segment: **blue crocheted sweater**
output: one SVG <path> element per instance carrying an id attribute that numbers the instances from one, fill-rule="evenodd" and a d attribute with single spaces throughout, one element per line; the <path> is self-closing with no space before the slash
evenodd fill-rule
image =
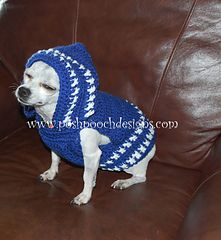
<path id="1" fill-rule="evenodd" d="M 57 105 L 53 117 L 53 127 L 39 127 L 38 130 L 43 141 L 46 145 L 60 156 L 73 163 L 82 166 L 84 165 L 82 150 L 80 142 L 80 130 L 85 127 L 91 127 L 97 130 L 111 140 L 109 144 L 99 146 L 102 151 L 100 162 L 100 168 L 112 171 L 121 171 L 134 165 L 143 159 L 153 147 L 155 143 L 155 132 L 153 127 L 141 111 L 135 106 L 127 101 L 98 90 L 98 76 L 90 55 L 82 43 L 77 43 L 67 46 L 62 46 L 39 51 L 31 56 L 26 65 L 27 68 L 37 61 L 43 61 L 54 68 L 59 77 L 60 83 L 60 90 Z M 33 107 L 24 107 L 24 111 L 27 117 L 35 117 L 37 121 L 44 121 L 35 111 Z"/>

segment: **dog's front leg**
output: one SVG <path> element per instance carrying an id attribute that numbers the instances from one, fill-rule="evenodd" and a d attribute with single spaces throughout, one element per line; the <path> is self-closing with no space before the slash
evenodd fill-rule
<path id="1" fill-rule="evenodd" d="M 39 180 L 43 182 L 43 181 L 52 180 L 53 180 L 58 172 L 58 167 L 60 162 L 60 158 L 55 152 L 51 151 L 51 156 L 52 160 L 50 168 L 39 176 Z"/>
<path id="2" fill-rule="evenodd" d="M 79 205 L 89 203 L 87 202 L 91 199 L 93 187 L 95 186 L 95 181 L 99 164 L 101 153 L 102 153 L 98 146 L 100 142 L 100 135 L 96 130 L 92 129 L 84 129 L 80 132 L 80 136 L 82 149 L 84 161 L 84 175 L 83 173 L 84 186 L 83 191 L 71 201 L 71 204 L 75 204 Z"/>

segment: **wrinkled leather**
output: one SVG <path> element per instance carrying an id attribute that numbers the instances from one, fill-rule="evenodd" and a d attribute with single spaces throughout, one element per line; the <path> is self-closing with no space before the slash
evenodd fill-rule
<path id="1" fill-rule="evenodd" d="M 221 97 L 220 86 L 221 66 L 220 62 L 221 16 L 221 4 L 219 0 L 171 0 L 165 1 L 143 0 L 112 1 L 102 0 L 89 1 L 85 0 L 51 0 L 45 1 L 9 0 L 0 9 L 0 125 L 0 138 L 7 136 L 0 144 L 0 206 L 1 210 L 0 223 L 0 234 L 2 239 L 81 239 L 124 239 L 183 240 L 208 239 L 217 240 L 221 239 L 219 213 L 219 185 L 221 145 L 220 134 L 221 125 L 220 103 Z M 83 169 L 75 167 L 63 162 L 58 178 L 54 181 L 43 184 L 36 181 L 37 175 L 47 169 L 50 163 L 50 155 L 41 142 L 36 132 L 25 127 L 21 129 L 25 122 L 20 112 L 19 107 L 9 89 L 10 85 L 21 80 L 26 60 L 33 52 L 55 46 L 69 44 L 76 41 L 83 42 L 91 53 L 100 75 L 100 88 L 113 94 L 124 97 L 138 105 L 154 123 L 158 121 L 177 121 L 180 125 L 175 129 L 157 128 L 157 152 L 148 169 L 148 182 L 132 187 L 124 192 L 113 190 L 109 186 L 115 179 L 128 177 L 122 173 L 99 172 L 97 185 L 91 202 L 87 206 L 70 208 L 68 202 L 81 191 L 83 185 L 82 178 Z"/>
<path id="2" fill-rule="evenodd" d="M 190 168 L 200 169 L 210 154 L 213 148 L 218 135 L 220 134 L 221 121 L 220 108 L 219 103 L 221 99 L 221 95 L 219 90 L 221 70 L 220 59 L 220 52 L 221 48 L 220 41 L 221 28 L 220 23 L 220 16 L 221 6 L 220 1 L 198 1 L 194 7 L 191 16 L 183 30 L 182 36 L 179 38 L 171 61 L 162 80 L 158 98 L 153 112 L 152 117 L 156 119 L 162 118 L 167 120 L 175 118 L 179 123 L 179 127 L 174 131 L 158 131 L 159 146 L 162 147 L 158 154 L 160 161 L 173 163 L 173 164 Z M 214 29 L 218 29 L 215 34 Z"/>
<path id="3" fill-rule="evenodd" d="M 221 221 L 220 216 L 221 208 L 220 204 L 221 200 L 220 190 L 221 186 L 221 173 L 219 172 L 212 177 L 208 179 L 201 185 L 197 192 L 194 196 L 189 207 L 189 210 L 183 222 L 179 235 L 179 240 L 194 240 L 198 239 L 203 240 L 219 240 L 221 235 L 221 227 L 220 229 Z"/>
<path id="4" fill-rule="evenodd" d="M 24 120 L 22 120 L 22 117 L 16 99 L 14 95 L 14 92 L 19 83 L 15 81 L 15 80 L 6 67 L 0 62 L 0 140 L 6 137 L 16 130 L 24 125 Z"/>
<path id="5" fill-rule="evenodd" d="M 112 182 L 120 178 L 126 178 L 127 174 L 99 171 L 96 188 L 93 193 L 92 201 L 84 206 L 69 207 L 69 201 L 81 191 L 83 186 L 82 175 L 84 169 L 71 166 L 63 162 L 58 176 L 54 181 L 45 183 L 38 182 L 36 177 L 50 166 L 50 153 L 43 146 L 36 131 L 27 129 L 19 132 L 9 140 L 4 141 L 1 145 L 1 157 L 5 156 L 0 162 L 0 208 L 1 212 L 0 223 L 1 239 L 39 239 L 39 235 L 43 239 L 80 239 L 85 240 L 92 239 L 97 240 L 110 239 L 174 239 L 191 198 L 191 194 L 198 184 L 199 175 L 198 171 L 192 171 L 166 165 L 153 161 L 148 171 L 148 179 L 147 183 L 137 185 L 125 191 L 114 190 L 110 187 Z"/>

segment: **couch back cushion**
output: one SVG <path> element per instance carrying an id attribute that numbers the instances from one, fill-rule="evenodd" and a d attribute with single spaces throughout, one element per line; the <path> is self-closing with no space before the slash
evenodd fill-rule
<path id="1" fill-rule="evenodd" d="M 26 60 L 32 53 L 39 49 L 46 49 L 53 46 L 69 44 L 76 41 L 83 42 L 91 53 L 99 73 L 101 89 L 128 99 L 138 105 L 157 126 L 158 135 L 156 160 L 166 163 L 189 168 L 199 168 L 203 162 L 208 156 L 216 138 L 220 131 L 220 111 L 219 102 L 221 96 L 219 88 L 220 84 L 220 21 L 220 5 L 218 0 L 185 1 L 179 0 L 157 1 L 153 0 L 137 1 L 132 0 L 124 1 L 115 0 L 109 1 L 98 0 L 90 1 L 83 0 L 43 1 L 11 0 L 2 8 L 0 26 L 0 57 L 16 76 L 20 77 Z M 163 128 L 159 121 L 174 121 L 179 126 L 173 129 Z"/>

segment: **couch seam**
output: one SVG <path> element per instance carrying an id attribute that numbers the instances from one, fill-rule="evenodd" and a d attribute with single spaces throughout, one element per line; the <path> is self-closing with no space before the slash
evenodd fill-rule
<path id="1" fill-rule="evenodd" d="M 181 39 L 192 16 L 196 6 L 198 0 L 194 0 L 192 5 L 186 18 L 176 39 L 173 47 L 171 53 L 170 53 L 168 58 L 167 63 L 160 79 L 160 82 L 158 87 L 154 96 L 153 102 L 150 110 L 149 117 L 151 119 L 152 119 L 155 108 L 160 95 L 163 83 L 168 72 L 169 68 L 171 64 L 176 51 L 179 43 Z"/>
<path id="2" fill-rule="evenodd" d="M 2 55 L 1 53 L 0 61 L 5 69 L 7 70 L 14 79 L 15 81 L 19 80 L 17 78 L 17 75 L 13 69 L 10 65 Z"/>
<path id="3" fill-rule="evenodd" d="M 22 127 L 20 127 L 10 133 L 6 136 L 1 139 L 0 140 L 0 144 L 5 141 L 9 138 L 11 137 L 18 132 L 25 128 L 23 125 Z"/>
<path id="4" fill-rule="evenodd" d="M 190 199 L 189 204 L 187 208 L 187 209 L 186 213 L 187 212 L 189 211 L 189 207 L 194 198 L 198 192 L 203 186 L 205 184 L 211 180 L 211 179 L 217 175 L 221 174 L 221 170 L 219 171 L 214 173 L 208 177 L 202 182 L 201 182 L 194 192 L 193 193 Z M 181 223 L 179 228 L 177 232 L 179 234 L 180 231 L 183 225 L 184 219 L 186 215 L 185 214 L 182 222 L 183 223 Z"/>
<path id="5" fill-rule="evenodd" d="M 191 200 L 192 201 L 195 196 L 200 189 L 201 189 L 203 185 L 210 181 L 211 179 L 217 175 L 221 174 L 221 170 L 218 171 L 209 176 L 203 181 L 201 182 L 192 195 Z"/>
<path id="6" fill-rule="evenodd" d="M 72 44 L 73 42 L 76 43 L 77 41 L 77 36 L 78 26 L 79 12 L 80 0 L 77 0 L 77 5 L 75 10 L 76 12 L 76 18 L 75 16 L 73 20 L 73 24 L 72 39 Z"/>
<path id="7" fill-rule="evenodd" d="M 18 80 L 15 73 L 14 72 L 10 66 L 5 59 L 5 57 L 4 59 L 1 55 L 0 60 L 0 62 L 5 70 L 11 75 L 13 79 L 17 82 Z M 17 128 L 13 131 L 9 133 L 7 134 L 9 135 L 7 135 L 2 138 L 0 138 L 0 144 L 7 139 L 16 133 L 16 132 L 20 131 L 23 127 L 18 127 L 20 128 Z"/>

